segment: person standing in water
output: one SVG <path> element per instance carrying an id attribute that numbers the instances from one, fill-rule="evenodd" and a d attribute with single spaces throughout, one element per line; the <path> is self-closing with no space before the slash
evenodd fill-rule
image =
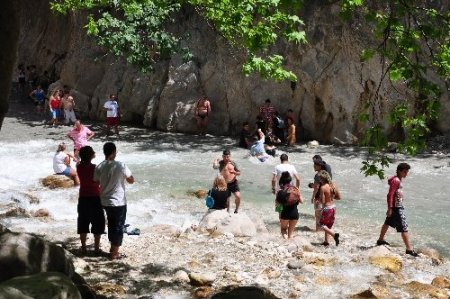
<path id="1" fill-rule="evenodd" d="M 103 151 L 106 159 L 96 167 L 94 173 L 94 180 L 100 183 L 100 196 L 102 205 L 105 210 L 107 215 L 108 231 L 108 238 L 111 244 L 110 253 L 110 258 L 114 260 L 126 257 L 118 252 L 122 244 L 127 210 L 127 202 L 125 194 L 125 181 L 130 184 L 134 184 L 134 178 L 129 168 L 123 163 L 115 160 L 117 152 L 115 144 L 111 142 L 106 142 L 103 147 Z"/>
<path id="2" fill-rule="evenodd" d="M 234 213 L 238 213 L 240 205 L 241 198 L 240 194 L 240 190 L 237 178 L 241 173 L 237 166 L 235 162 L 231 160 L 231 152 L 226 148 L 223 152 L 222 159 L 218 158 L 214 160 L 213 165 L 213 169 L 218 169 L 227 182 L 227 186 L 228 190 L 232 192 L 235 198 L 235 208 Z"/>
<path id="3" fill-rule="evenodd" d="M 396 228 L 397 232 L 401 233 L 402 238 L 406 248 L 406 253 L 414 257 L 418 256 L 410 242 L 409 238 L 408 229 L 403 203 L 404 197 L 403 195 L 401 182 L 408 174 L 410 169 L 410 165 L 406 163 L 401 163 L 397 165 L 396 175 L 388 178 L 389 190 L 387 196 L 387 207 L 386 218 L 381 230 L 380 235 L 377 241 L 377 246 L 384 245 L 391 245 L 385 241 L 385 236 L 390 226 L 391 227 Z"/>

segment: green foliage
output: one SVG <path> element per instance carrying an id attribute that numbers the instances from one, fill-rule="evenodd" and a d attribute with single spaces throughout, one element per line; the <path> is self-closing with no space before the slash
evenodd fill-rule
<path id="1" fill-rule="evenodd" d="M 409 89 L 415 92 L 415 99 L 411 102 L 394 107 L 389 116 L 389 120 L 392 125 L 401 126 L 405 132 L 405 139 L 399 145 L 397 150 L 404 153 L 414 155 L 426 148 L 425 138 L 430 131 L 429 124 L 439 116 L 439 99 L 441 95 L 441 90 L 436 80 L 429 78 L 439 78 L 447 84 L 450 76 L 450 13 L 446 11 L 440 11 L 439 0 L 434 5 L 429 2 L 414 0 L 407 1 L 399 0 L 384 0 L 373 3 L 361 1 L 343 0 L 341 14 L 346 19 L 350 19 L 355 12 L 359 15 L 364 15 L 366 20 L 372 25 L 375 40 L 379 42 L 375 47 L 364 50 L 361 54 L 361 61 L 367 61 L 377 55 L 385 66 L 385 70 L 379 81 L 383 81 L 386 77 L 393 82 L 405 84 Z M 383 169 L 383 163 L 378 163 L 380 158 L 376 153 L 386 156 L 384 152 L 387 140 L 380 136 L 381 124 L 367 116 L 365 119 L 369 125 L 362 142 L 369 147 L 369 157 L 361 170 L 367 175 L 379 175 L 375 168 L 379 167 Z"/>
<path id="2" fill-rule="evenodd" d="M 128 62 L 138 65 L 144 71 L 150 68 L 158 59 L 163 59 L 176 52 L 182 52 L 184 58 L 189 59 L 192 55 L 180 46 L 180 40 L 184 37 L 174 35 L 167 30 L 168 24 L 174 22 L 174 18 L 184 4 L 192 7 L 221 35 L 234 47 L 241 48 L 248 58 L 243 67 L 245 74 L 256 72 L 266 79 L 297 81 L 294 73 L 283 68 L 283 56 L 273 52 L 270 48 L 282 40 L 295 44 L 306 43 L 306 32 L 299 30 L 303 23 L 296 14 L 287 13 L 293 8 L 298 9 L 299 1 L 261 0 L 221 0 L 121 0 L 53 0 L 51 6 L 54 11 L 61 13 L 66 13 L 71 10 L 84 9 L 91 12 L 86 27 L 88 33 L 96 37 L 99 44 L 107 48 L 113 54 L 126 57 Z"/>

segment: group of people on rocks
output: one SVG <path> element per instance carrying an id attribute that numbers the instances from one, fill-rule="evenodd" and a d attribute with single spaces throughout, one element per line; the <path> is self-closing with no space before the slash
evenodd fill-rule
<path id="1" fill-rule="evenodd" d="M 285 239 L 293 239 L 295 228 L 299 218 L 298 205 L 304 203 L 300 188 L 300 177 L 294 165 L 289 163 L 288 155 L 284 153 L 280 155 L 280 164 L 275 166 L 271 180 L 272 192 L 275 196 L 275 208 L 279 216 L 281 236 Z M 323 246 L 330 246 L 330 240 L 334 240 L 336 246 L 340 245 L 340 234 L 333 231 L 336 213 L 336 201 L 341 200 L 341 194 L 337 186 L 332 179 L 332 173 L 331 166 L 324 161 L 321 156 L 315 155 L 312 160 L 315 173 L 314 182 L 307 185 L 313 189 L 311 200 L 315 211 L 315 225 L 316 231 L 324 231 L 324 237 Z M 375 245 L 390 245 L 384 239 L 389 227 L 394 227 L 401 235 L 406 247 L 406 254 L 416 257 L 418 255 L 413 248 L 409 240 L 408 230 L 403 203 L 403 193 L 401 189 L 401 180 L 407 176 L 410 166 L 406 163 L 400 163 L 397 167 L 396 175 L 388 179 L 389 191 L 387 197 L 388 208 L 385 221 L 381 229 L 380 236 Z M 214 169 L 218 169 L 219 173 L 215 178 L 209 196 L 213 198 L 214 204 L 209 210 L 216 210 L 225 209 L 230 213 L 230 198 L 233 193 L 235 200 L 235 208 L 234 213 L 238 213 L 241 203 L 241 195 L 239 186 L 238 177 L 241 173 L 236 163 L 232 160 L 230 151 L 227 149 L 222 152 L 222 158 L 216 158 L 212 165 Z"/>
<path id="2" fill-rule="evenodd" d="M 115 144 L 110 142 L 104 143 L 103 150 L 106 159 L 98 165 L 91 164 L 96 152 L 87 143 L 96 134 L 76 119 L 74 127 L 67 135 L 74 143 L 74 154 L 66 152 L 66 146 L 63 142 L 59 145 L 53 161 L 55 173 L 71 177 L 76 185 L 80 185 L 78 208 L 78 233 L 80 237 L 82 254 L 86 254 L 87 250 L 86 240 L 89 232 L 94 233 L 94 254 L 101 254 L 100 245 L 100 237 L 105 228 L 104 209 L 108 222 L 108 238 L 111 244 L 109 256 L 114 260 L 125 256 L 118 251 L 122 244 L 127 208 L 125 192 L 125 182 L 134 183 L 134 178 L 129 168 L 125 164 L 115 160 L 117 152 Z M 298 205 L 305 202 L 300 189 L 300 177 L 294 165 L 289 163 L 288 155 L 284 153 L 280 155 L 280 164 L 275 167 L 272 173 L 271 190 L 275 197 L 274 203 L 279 219 L 281 236 L 292 240 L 299 217 Z M 313 190 L 310 202 L 314 205 L 316 231 L 324 231 L 323 246 L 329 246 L 332 239 L 337 247 L 340 243 L 340 234 L 333 231 L 336 212 L 336 201 L 341 200 L 341 193 L 332 179 L 332 169 L 319 155 L 315 155 L 312 160 L 315 173 L 314 182 L 308 185 Z M 212 188 L 209 193 L 214 202 L 209 210 L 231 210 L 230 197 L 234 196 L 235 207 L 233 213 L 239 213 L 241 206 L 241 195 L 238 178 L 241 174 L 239 167 L 231 158 L 231 150 L 225 149 L 220 156 L 213 161 L 212 167 L 220 172 L 214 179 Z M 387 196 L 388 210 L 376 245 L 389 245 L 385 238 L 388 228 L 393 226 L 401 234 L 406 247 L 406 254 L 417 256 L 409 240 L 408 231 L 403 204 L 403 194 L 401 190 L 401 180 L 407 176 L 410 166 L 405 163 L 400 163 L 397 168 L 397 174 L 389 179 L 389 191 Z M 266 136 L 263 131 L 270 133 L 270 124 L 267 115 L 262 118 L 265 124 L 257 129 L 258 137 L 250 147 L 251 152 L 261 160 L 265 157 L 263 152 Z M 115 95 L 111 95 L 104 108 L 108 112 L 108 130 L 113 126 L 116 130 L 118 107 Z M 197 104 L 199 121 L 206 124 L 212 108 L 206 97 Z M 76 163 L 76 170 L 70 166 L 70 158 Z M 269 108 L 264 113 L 273 111 Z"/>
<path id="3" fill-rule="evenodd" d="M 250 149 L 250 154 L 263 162 L 270 156 L 276 156 L 276 146 L 284 145 L 289 146 L 294 146 L 296 143 L 296 128 L 294 114 L 291 108 L 288 110 L 283 118 L 271 103 L 270 99 L 267 99 L 264 105 L 260 107 L 259 113 L 255 124 L 256 128 L 256 131 L 251 130 L 249 122 L 244 122 L 240 133 L 239 146 L 243 148 Z"/>
<path id="4" fill-rule="evenodd" d="M 96 135 L 90 128 L 82 124 L 73 114 L 69 120 L 74 122 L 73 128 L 65 136 L 73 141 L 73 154 L 67 151 L 67 147 L 64 142 L 60 143 L 53 158 L 53 170 L 58 175 L 65 175 L 73 180 L 75 186 L 79 186 L 79 192 L 77 230 L 80 237 L 82 255 L 87 253 L 86 241 L 88 232 L 94 233 L 94 254 L 104 254 L 100 249 L 100 238 L 105 229 L 105 218 L 103 210 L 105 210 L 108 224 L 108 236 L 111 246 L 109 255 L 111 259 L 119 259 L 123 256 L 119 251 L 123 238 L 123 229 L 125 224 L 127 205 L 125 193 L 125 181 L 131 184 L 134 183 L 134 178 L 126 165 L 115 160 L 117 151 L 114 143 L 108 142 L 104 144 L 103 149 L 105 160 L 97 166 L 91 163 L 95 156 L 94 149 L 87 144 Z M 118 136 L 120 134 L 118 129 L 120 114 L 116 95 L 112 93 L 102 108 L 107 113 L 106 122 L 107 133 L 109 136 L 112 128 Z M 49 106 L 56 124 L 61 108 L 66 112 L 75 105 L 72 97 L 58 89 L 53 92 L 49 102 Z M 77 168 L 72 167 L 72 160 Z"/>

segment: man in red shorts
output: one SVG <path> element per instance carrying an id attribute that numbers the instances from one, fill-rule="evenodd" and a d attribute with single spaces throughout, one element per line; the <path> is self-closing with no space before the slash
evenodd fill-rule
<path id="1" fill-rule="evenodd" d="M 119 106 L 117 100 L 117 95 L 113 94 L 111 94 L 109 99 L 105 103 L 103 107 L 103 111 L 104 109 L 107 113 L 106 118 L 107 131 L 107 135 L 111 135 L 111 127 L 115 127 L 114 128 L 115 133 L 119 136 L 118 125 L 119 127 L 120 113 Z"/>

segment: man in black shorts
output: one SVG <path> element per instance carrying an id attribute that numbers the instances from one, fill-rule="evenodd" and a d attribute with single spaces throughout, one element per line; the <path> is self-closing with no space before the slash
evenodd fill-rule
<path id="1" fill-rule="evenodd" d="M 214 160 L 213 165 L 213 169 L 218 169 L 227 182 L 228 190 L 232 192 L 235 198 L 235 209 L 234 213 L 238 213 L 238 210 L 240 206 L 240 191 L 237 178 L 240 174 L 240 171 L 237 166 L 235 162 L 231 160 L 231 152 L 226 148 L 223 152 L 222 159 L 218 158 Z"/>
<path id="2" fill-rule="evenodd" d="M 386 218 L 381 230 L 379 238 L 377 241 L 377 246 L 382 245 L 391 245 L 384 239 L 389 227 L 396 228 L 397 232 L 401 233 L 401 235 L 406 247 L 406 253 L 414 257 L 418 256 L 410 242 L 408 231 L 408 225 L 406 221 L 406 217 L 404 212 L 403 199 L 404 201 L 401 182 L 408 174 L 410 167 L 410 165 L 406 163 L 400 163 L 397 167 L 396 175 L 391 177 L 388 179 L 389 189 L 387 196 L 387 207 Z"/>

